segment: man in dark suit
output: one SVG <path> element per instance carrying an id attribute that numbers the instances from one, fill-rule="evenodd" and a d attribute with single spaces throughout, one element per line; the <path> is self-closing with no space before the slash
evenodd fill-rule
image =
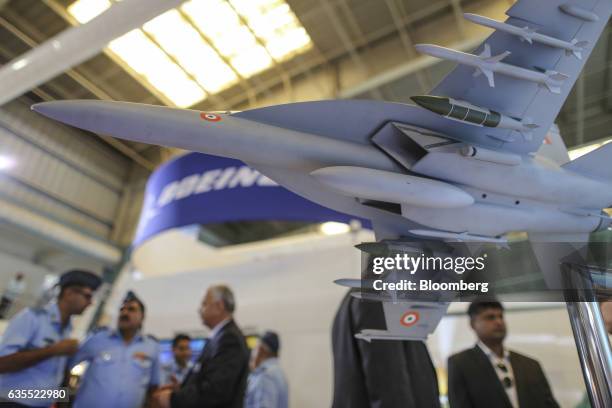
<path id="1" fill-rule="evenodd" d="M 188 408 L 192 407 L 207 408 L 219 407 L 228 408 L 243 408 L 248 371 L 249 354 L 243 334 L 235 323 L 232 316 L 235 309 L 235 303 L 232 291 L 226 285 L 215 285 L 208 289 L 201 305 L 200 312 L 203 323 L 212 330 L 210 337 L 195 365 L 178 389 L 167 388 L 158 392 L 153 399 L 159 408 Z"/>
<path id="2" fill-rule="evenodd" d="M 537 361 L 504 348 L 503 344 L 506 334 L 506 327 L 503 316 L 503 306 L 498 302 L 473 302 L 469 307 L 470 324 L 479 339 L 475 347 L 451 356 L 448 361 L 448 380 L 449 400 L 451 408 L 482 407 L 529 408 L 558 407 L 543 371 Z"/>
<path id="3" fill-rule="evenodd" d="M 382 303 L 363 301 L 352 297 L 349 292 L 344 298 L 336 315 L 332 331 L 332 340 L 334 363 L 334 391 L 333 408 L 397 408 L 427 408 L 440 406 L 436 373 L 425 344 L 421 341 L 405 341 L 373 340 L 369 342 L 355 338 L 354 335 L 364 329 L 386 329 Z"/>

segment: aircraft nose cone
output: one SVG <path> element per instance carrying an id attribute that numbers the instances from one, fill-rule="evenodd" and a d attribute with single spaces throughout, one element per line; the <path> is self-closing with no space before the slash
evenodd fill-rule
<path id="1" fill-rule="evenodd" d="M 78 107 L 78 103 L 74 101 L 53 101 L 49 102 L 44 102 L 35 104 L 31 106 L 32 110 L 46 117 L 68 124 L 72 124 L 70 119 L 74 116 L 74 110 Z"/>
<path id="2" fill-rule="evenodd" d="M 49 116 L 53 114 L 56 110 L 55 107 L 55 103 L 57 102 L 41 102 L 43 103 L 38 103 L 31 106 L 32 110 L 45 116 Z"/>

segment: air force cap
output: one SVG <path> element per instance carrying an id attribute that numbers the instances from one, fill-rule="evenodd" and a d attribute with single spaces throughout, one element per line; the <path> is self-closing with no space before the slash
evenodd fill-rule
<path id="1" fill-rule="evenodd" d="M 276 332 L 271 331 L 267 331 L 261 336 L 260 340 L 272 353 L 277 354 L 280 348 L 280 341 L 278 336 Z"/>
<path id="2" fill-rule="evenodd" d="M 97 275 L 91 272 L 83 270 L 71 270 L 61 275 L 58 285 L 63 288 L 67 286 L 83 286 L 91 288 L 92 290 L 96 290 L 100 286 L 102 282 L 101 278 Z"/>
<path id="3" fill-rule="evenodd" d="M 124 304 L 128 302 L 134 301 L 134 302 L 138 303 L 141 308 L 143 315 L 145 314 L 145 306 L 141 299 L 131 290 L 129 290 L 126 294 L 124 298 L 122 303 Z"/>

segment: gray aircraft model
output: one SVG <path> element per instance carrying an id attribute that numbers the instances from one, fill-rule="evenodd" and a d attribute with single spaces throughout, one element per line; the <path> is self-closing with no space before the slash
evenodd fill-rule
<path id="1" fill-rule="evenodd" d="M 357 100 L 336 100 L 287 104 L 237 112 L 204 112 L 121 102 L 91 101 L 55 101 L 33 105 L 34 110 L 50 118 L 92 132 L 140 142 L 169 146 L 239 159 L 299 195 L 335 210 L 372 220 L 377 240 L 411 237 L 443 241 L 505 243 L 509 232 L 527 232 L 536 248 L 538 242 L 551 241 L 586 242 L 590 233 L 608 228 L 611 219 L 601 210 L 612 205 L 612 143 L 576 160 L 554 160 L 542 153 L 547 148 L 548 132 L 612 13 L 612 0 L 559 0 L 535 1 L 519 0 L 507 11 L 508 19 L 502 22 L 471 14 L 465 18 L 495 30 L 472 55 L 433 45 L 416 46 L 421 52 L 459 63 L 429 94 L 412 98 L 419 105 Z M 358 336 L 365 339 L 423 339 L 433 331 L 449 304 L 445 301 L 424 304 L 382 295 L 387 321 L 387 331 L 365 331 Z M 544 249 L 535 253 L 541 264 L 553 262 Z M 553 144 L 562 143 L 559 137 L 552 139 Z M 355 286 L 355 282 L 345 281 L 346 286 Z"/>

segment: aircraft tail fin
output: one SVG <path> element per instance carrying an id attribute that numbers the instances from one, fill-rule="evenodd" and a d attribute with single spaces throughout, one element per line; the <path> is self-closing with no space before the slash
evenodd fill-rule
<path id="1" fill-rule="evenodd" d="M 553 161 L 559 165 L 563 165 L 570 161 L 566 146 L 560 134 L 559 127 L 554 123 L 549 129 L 537 154 L 539 156 L 541 156 Z"/>
<path id="2" fill-rule="evenodd" d="M 608 143 L 593 151 L 565 164 L 563 168 L 589 177 L 611 182 L 612 182 L 612 165 L 610 164 L 612 161 L 612 143 Z"/>

